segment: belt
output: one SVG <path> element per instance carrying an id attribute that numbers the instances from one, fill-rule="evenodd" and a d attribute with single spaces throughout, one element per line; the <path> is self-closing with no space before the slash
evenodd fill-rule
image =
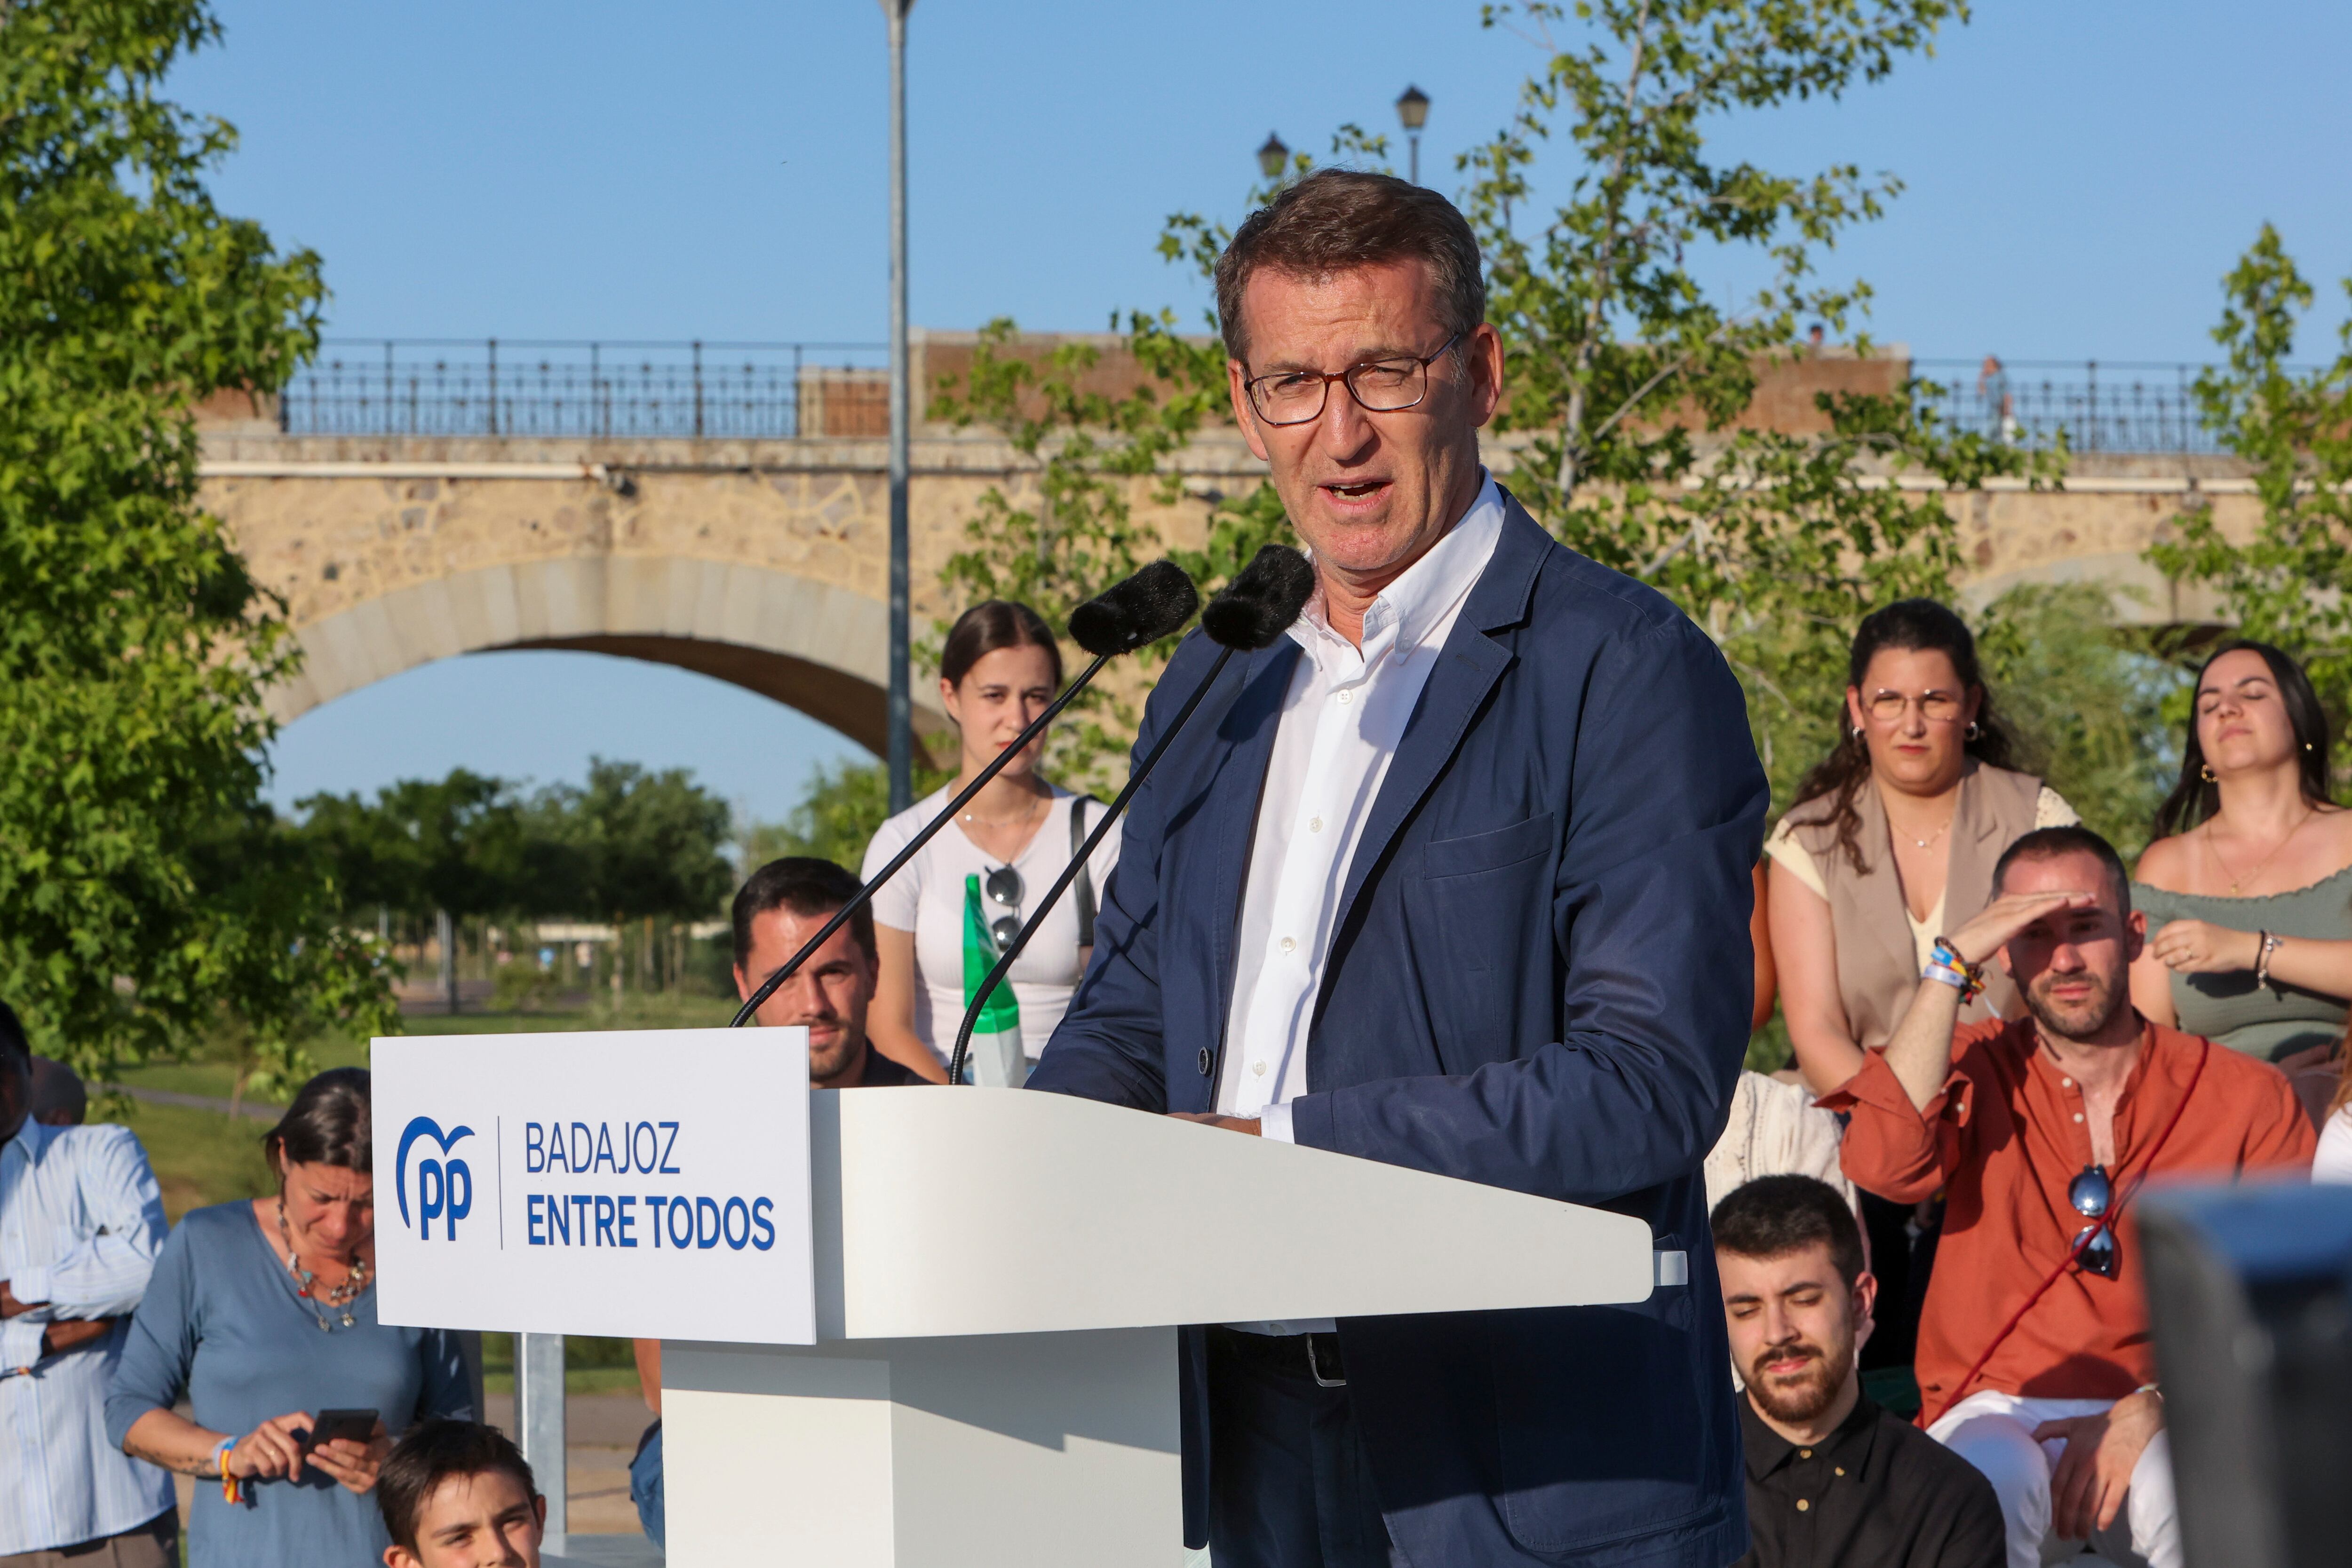
<path id="1" fill-rule="evenodd" d="M 1284 1335 L 1265 1335 L 1214 1325 L 1209 1332 L 1221 1336 L 1225 1346 L 1252 1361 L 1291 1376 L 1303 1370 L 1321 1388 L 1345 1387 L 1348 1381 L 1339 1335 L 1326 1333 Z"/>

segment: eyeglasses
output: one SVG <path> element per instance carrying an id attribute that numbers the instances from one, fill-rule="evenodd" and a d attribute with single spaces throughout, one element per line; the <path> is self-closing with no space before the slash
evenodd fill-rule
<path id="1" fill-rule="evenodd" d="M 991 922 L 989 929 L 1000 952 L 1008 948 L 1020 931 L 1022 925 L 1019 911 L 1024 894 L 1024 881 L 1013 867 L 1007 865 L 990 871 L 983 883 L 983 891 L 988 900 L 1010 911 Z"/>
<path id="2" fill-rule="evenodd" d="M 2112 1229 L 2105 1222 L 2114 1197 L 2112 1182 L 2101 1166 L 2087 1166 L 2069 1183 L 2068 1202 L 2081 1215 L 2095 1222 L 2077 1232 L 2074 1241 L 2074 1260 L 2085 1271 L 2115 1280 L 2120 1269 L 2119 1247 Z"/>
<path id="3" fill-rule="evenodd" d="M 1244 383 L 1254 412 L 1267 424 L 1280 426 L 1307 423 L 1320 417 L 1326 407 L 1330 383 L 1340 382 L 1359 405 L 1370 413 L 1400 412 L 1418 405 L 1426 397 L 1429 366 L 1450 351 L 1464 335 L 1457 331 L 1431 355 L 1367 361 L 1338 372 L 1296 370 L 1256 377 Z"/>
<path id="4" fill-rule="evenodd" d="M 1882 689 L 1871 695 L 1864 705 L 1870 716 L 1880 724 L 1898 722 L 1916 701 L 1929 722 L 1950 723 L 1959 718 L 1963 704 L 1963 695 L 1941 690 L 1930 690 L 1915 697 L 1893 689 Z"/>

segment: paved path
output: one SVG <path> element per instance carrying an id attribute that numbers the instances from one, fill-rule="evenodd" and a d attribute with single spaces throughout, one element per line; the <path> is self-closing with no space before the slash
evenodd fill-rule
<path id="1" fill-rule="evenodd" d="M 259 1103 L 250 1101 L 240 1103 L 226 1098 L 122 1084 L 104 1084 L 96 1086 L 101 1091 L 118 1092 L 142 1103 L 205 1110 L 268 1124 L 276 1124 L 284 1113 L 284 1107 Z"/>

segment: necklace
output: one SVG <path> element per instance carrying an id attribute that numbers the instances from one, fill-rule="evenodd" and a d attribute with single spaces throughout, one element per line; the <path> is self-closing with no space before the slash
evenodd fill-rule
<path id="1" fill-rule="evenodd" d="M 1953 819 L 1948 816 L 1946 822 L 1937 828 L 1933 834 L 1925 839 L 1917 838 L 1906 830 L 1897 830 L 1921 851 L 1931 848 L 1950 828 Z"/>
<path id="2" fill-rule="evenodd" d="M 2242 877 L 2233 873 L 2213 842 L 2210 820 L 2205 825 L 2204 838 L 2207 850 L 2225 875 L 2229 877 L 2228 896 L 2240 896 L 2242 885 L 2252 883 L 2277 859 L 2300 830 L 2315 813 L 2315 809 L 2307 808 L 2305 813 L 2262 862 Z"/>
<path id="3" fill-rule="evenodd" d="M 985 827 L 1000 828 L 1024 822 L 1037 814 L 1037 806 L 1032 803 L 1014 815 L 996 818 L 985 818 L 971 810 L 968 810 L 960 814 L 960 821 Z"/>
<path id="4" fill-rule="evenodd" d="M 320 1302 L 338 1311 L 343 1327 L 355 1327 L 355 1320 L 349 1305 L 366 1291 L 369 1280 L 369 1266 L 363 1258 L 354 1258 L 343 1283 L 324 1291 L 318 1290 L 314 1271 L 301 1268 L 280 1197 L 277 1204 L 278 1225 L 288 1253 L 287 1268 L 297 1281 L 297 1295 L 308 1302 L 322 1332 L 331 1332 L 332 1325 L 319 1309 Z"/>

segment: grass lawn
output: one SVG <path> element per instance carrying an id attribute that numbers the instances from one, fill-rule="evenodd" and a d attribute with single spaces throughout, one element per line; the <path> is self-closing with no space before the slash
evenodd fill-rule
<path id="1" fill-rule="evenodd" d="M 163 1188 L 167 1214 L 174 1222 L 190 1208 L 273 1191 L 258 1146 L 267 1124 L 205 1110 L 129 1102 L 127 1113 L 117 1118 L 140 1135 Z M 737 1004 L 713 996 L 661 994 L 626 998 L 618 1012 L 603 1004 L 581 1010 L 414 1016 L 403 1020 L 409 1034 L 488 1034 L 596 1030 L 711 1027 L 726 1024 Z M 234 1069 L 227 1063 L 195 1061 L 156 1064 L 128 1070 L 120 1076 L 126 1084 L 226 1099 L 235 1089 Z M 364 1038 L 327 1036 L 308 1043 L 320 1066 L 365 1065 L 368 1045 Z"/>

